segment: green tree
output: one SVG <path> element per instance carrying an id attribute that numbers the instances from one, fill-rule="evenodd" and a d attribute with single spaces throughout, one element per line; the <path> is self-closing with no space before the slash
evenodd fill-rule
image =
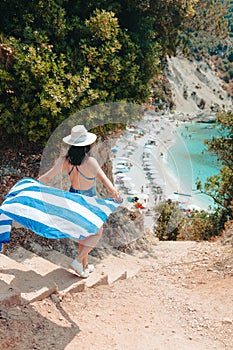
<path id="1" fill-rule="evenodd" d="M 43 42 L 41 37 L 38 33 L 34 33 L 40 43 L 36 45 L 28 45 L 15 38 L 6 39 L 0 46 L 0 56 L 1 60 L 0 71 L 1 78 L 0 85 L 0 114 L 1 112 L 0 124 L 8 133 L 13 135 L 17 134 L 21 137 L 35 142 L 41 139 L 46 139 L 63 118 L 68 115 L 80 100 L 81 94 L 89 87 L 90 77 L 88 68 L 84 68 L 81 74 L 71 74 L 69 71 L 69 65 L 63 54 L 57 55 L 52 51 L 52 46 L 45 42 Z"/>
<path id="2" fill-rule="evenodd" d="M 56 0 L 12 1 L 1 0 L 0 5 L 1 18 L 0 23 L 0 72 L 1 76 L 0 89 L 0 104 L 1 124 L 9 134 L 14 133 L 32 141 L 45 140 L 61 121 L 74 112 L 101 102 L 129 101 L 139 103 L 145 102 L 150 94 L 150 82 L 162 69 L 161 63 L 167 54 L 175 53 L 179 43 L 180 33 L 187 32 L 187 24 L 192 21 L 198 8 L 196 0 L 163 0 L 159 1 L 141 0 L 125 0 L 115 1 L 99 0 L 95 1 L 67 0 Z M 212 6 L 213 17 L 216 15 Z"/>
<path id="3" fill-rule="evenodd" d="M 156 207 L 155 208 L 155 212 L 157 217 L 159 215 L 158 219 L 154 228 L 154 231 L 159 240 L 164 240 L 162 241 L 171 240 L 176 241 L 179 234 L 179 228 L 181 224 L 181 227 L 184 220 L 184 215 L 182 212 L 175 203 L 167 203 L 165 202 Z"/>
<path id="4" fill-rule="evenodd" d="M 201 211 L 193 211 L 190 218 L 187 217 L 183 220 L 181 225 L 179 227 L 179 234 L 177 237 L 178 240 L 208 240 L 219 235 L 220 235 L 222 229 L 221 222 L 219 216 L 219 212 L 213 212 L 209 213 L 203 210 Z"/>
<path id="5" fill-rule="evenodd" d="M 110 12 L 96 10 L 90 18 L 91 19 L 85 21 L 87 29 L 85 38 L 80 40 L 79 61 L 81 66 L 85 65 L 90 69 L 90 73 L 92 77 L 92 81 L 90 85 L 90 90 L 87 92 L 90 104 L 102 102 L 126 100 L 140 103 L 144 101 L 149 94 L 149 88 L 148 84 L 143 82 L 143 74 L 137 60 L 140 55 L 140 48 L 131 40 L 129 36 L 120 29 L 117 18 L 115 17 L 114 13 Z M 159 53 L 158 49 L 154 54 L 153 59 L 159 69 L 160 64 Z"/>
<path id="6" fill-rule="evenodd" d="M 232 111 L 227 113 L 220 113 L 217 117 L 216 123 L 219 125 L 219 137 L 214 137 L 209 141 L 205 141 L 210 151 L 216 153 L 218 157 L 222 164 L 220 171 L 220 173 L 207 179 L 207 181 L 204 185 L 198 181 L 197 185 L 198 189 L 212 197 L 217 205 L 222 214 L 221 220 L 223 225 L 227 219 L 232 219 L 233 191 L 233 115 Z"/>

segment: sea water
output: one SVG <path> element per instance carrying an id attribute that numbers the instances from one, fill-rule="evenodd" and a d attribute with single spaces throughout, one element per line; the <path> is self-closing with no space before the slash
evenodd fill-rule
<path id="1" fill-rule="evenodd" d="M 176 128 L 177 136 L 173 145 L 169 149 L 167 156 L 167 163 L 173 173 L 179 180 L 182 188 L 186 188 L 189 193 L 190 194 L 197 199 L 203 209 L 206 209 L 210 206 L 214 207 L 214 201 L 208 196 L 196 190 L 196 181 L 199 180 L 204 184 L 207 180 L 207 178 L 218 173 L 221 166 L 217 159 L 216 155 L 208 151 L 208 147 L 204 144 L 204 140 L 209 140 L 214 136 L 218 137 L 218 131 L 215 124 L 201 123 L 193 123 L 183 123 L 178 127 Z"/>

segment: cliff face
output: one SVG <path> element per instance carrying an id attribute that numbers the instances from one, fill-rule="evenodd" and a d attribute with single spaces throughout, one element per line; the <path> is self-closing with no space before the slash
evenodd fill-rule
<path id="1" fill-rule="evenodd" d="M 229 95 L 223 88 L 223 81 L 217 77 L 213 67 L 212 67 L 203 61 L 197 61 L 195 60 L 191 61 L 183 57 L 172 57 L 168 59 L 165 74 L 171 87 L 173 100 L 175 105 L 174 110 L 179 113 L 196 114 L 204 111 L 207 112 L 216 112 L 219 110 L 232 110 L 232 99 Z"/>

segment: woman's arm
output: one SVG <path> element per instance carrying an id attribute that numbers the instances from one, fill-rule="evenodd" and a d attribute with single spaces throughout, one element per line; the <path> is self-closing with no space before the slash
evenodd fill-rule
<path id="1" fill-rule="evenodd" d="M 118 192 L 117 190 L 101 168 L 96 160 L 92 158 L 91 163 L 91 165 L 95 168 L 96 178 L 103 183 L 103 184 L 108 191 L 109 192 L 111 193 L 114 200 L 118 202 L 120 202 L 122 201 L 122 197 L 121 196 Z"/>
<path id="2" fill-rule="evenodd" d="M 42 182 L 46 183 L 50 181 L 52 179 L 57 175 L 63 171 L 67 166 L 67 162 L 65 158 L 64 160 L 64 157 L 59 157 L 61 158 L 58 158 L 53 167 L 48 171 L 44 174 L 39 176 L 37 179 Z"/>

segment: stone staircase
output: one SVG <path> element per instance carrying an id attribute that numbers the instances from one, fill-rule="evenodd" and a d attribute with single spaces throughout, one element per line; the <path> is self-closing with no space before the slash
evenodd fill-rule
<path id="1" fill-rule="evenodd" d="M 100 260 L 91 256 L 89 260 L 95 265 L 95 269 L 87 279 L 81 279 L 68 267 L 72 259 L 61 253 L 54 250 L 45 252 L 44 258 L 19 246 L 13 253 L 7 256 L 0 252 L 0 304 L 10 305 L 14 304 L 21 305 L 44 299 L 54 293 L 62 297 L 68 293 L 84 292 L 86 288 L 92 288 L 101 285 L 111 284 L 119 280 L 135 276 L 141 270 L 140 259 L 120 252 L 116 250 L 112 249 L 110 253 Z"/>

